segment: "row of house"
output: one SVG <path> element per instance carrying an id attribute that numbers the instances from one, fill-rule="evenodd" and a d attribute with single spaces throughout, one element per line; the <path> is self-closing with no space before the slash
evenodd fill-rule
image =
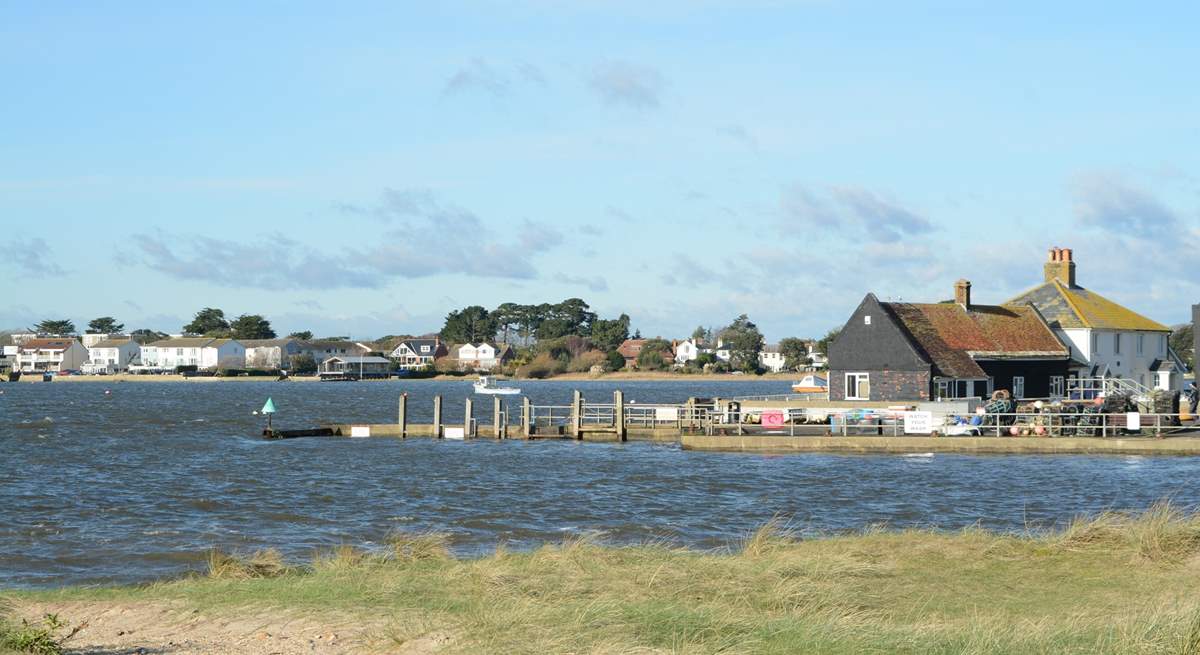
<path id="1" fill-rule="evenodd" d="M 1071 249 L 1053 248 L 1043 268 L 1043 283 L 999 305 L 982 305 L 972 302 L 970 281 L 960 279 L 955 285 L 953 302 L 929 303 L 882 302 L 872 293 L 867 294 L 829 347 L 830 399 L 856 401 L 897 401 L 986 398 L 999 389 L 1007 390 L 1016 398 L 1063 398 L 1114 379 L 1129 391 L 1181 390 L 1185 365 L 1169 344 L 1170 328 L 1079 285 Z"/>
<path id="2" fill-rule="evenodd" d="M 671 362 L 678 367 L 686 366 L 690 362 L 696 362 L 703 354 L 711 354 L 715 359 L 727 363 L 731 361 L 732 353 L 726 344 L 720 339 L 714 347 L 709 346 L 701 339 L 689 338 L 682 340 L 675 340 L 670 343 L 670 352 L 664 351 L 662 355 L 665 362 Z M 783 372 L 786 368 L 786 358 L 777 344 L 766 344 L 758 354 L 759 368 L 773 372 Z M 626 367 L 635 367 L 638 357 L 650 339 L 627 339 L 618 347 L 617 352 L 625 359 Z M 818 351 L 816 340 L 803 340 L 806 350 L 805 361 L 800 370 L 822 370 L 826 364 L 826 357 Z"/>

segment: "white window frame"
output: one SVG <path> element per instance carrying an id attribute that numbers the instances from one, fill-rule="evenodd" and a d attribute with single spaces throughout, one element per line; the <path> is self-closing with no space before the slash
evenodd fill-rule
<path id="1" fill-rule="evenodd" d="M 866 372 L 847 372 L 844 377 L 845 383 L 845 396 L 846 400 L 870 400 L 870 374 Z M 867 397 L 862 397 L 858 396 L 859 390 L 859 378 L 865 378 L 867 385 Z M 856 381 L 851 388 L 851 377 Z M 853 387 L 853 396 L 850 391 Z"/>
<path id="2" fill-rule="evenodd" d="M 1013 376 L 1012 381 L 1012 391 L 1013 399 L 1017 400 L 1025 398 L 1025 380 L 1024 376 Z"/>
<path id="3" fill-rule="evenodd" d="M 1050 376 L 1050 397 L 1055 398 L 1059 398 L 1064 397 L 1065 391 L 1065 380 L 1064 376 Z"/>

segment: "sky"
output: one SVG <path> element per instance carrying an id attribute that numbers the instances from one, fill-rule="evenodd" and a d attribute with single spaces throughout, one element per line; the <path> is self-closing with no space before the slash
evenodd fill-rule
<path id="1" fill-rule="evenodd" d="M 677 337 L 748 314 L 772 342 L 786 336 L 817 337 L 842 324 L 865 294 L 920 303 L 950 299 L 956 279 L 971 279 L 975 302 L 999 303 L 1040 282 L 1049 247 L 1073 247 L 1080 284 L 1165 324 L 1184 322 L 1200 293 L 1200 95 L 1197 3 L 789 2 L 363 2 L 339 6 L 328 3 L 34 3 L 0 0 L 0 287 L 0 328 L 24 328 L 44 318 L 115 317 L 128 327 L 176 332 L 202 307 L 265 315 L 280 333 L 302 330 L 361 338 L 436 331 L 453 308 L 584 298 L 603 318 L 627 313 L 642 334 Z"/>

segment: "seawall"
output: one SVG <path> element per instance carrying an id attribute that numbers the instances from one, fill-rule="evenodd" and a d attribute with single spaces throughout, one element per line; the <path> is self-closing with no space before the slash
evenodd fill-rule
<path id="1" fill-rule="evenodd" d="M 993 454 L 1112 454 L 1135 455 L 1200 455 L 1200 434 L 1159 439 L 1147 437 L 1121 438 L 1062 437 L 1056 438 L 1016 437 L 822 436 L 728 435 L 683 435 L 680 439 L 682 447 L 687 450 L 706 451 L 772 453 L 863 453 L 896 454 L 928 453 Z"/>

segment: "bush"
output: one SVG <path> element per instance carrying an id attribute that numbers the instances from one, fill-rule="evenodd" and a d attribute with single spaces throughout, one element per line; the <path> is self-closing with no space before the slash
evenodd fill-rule
<path id="1" fill-rule="evenodd" d="M 541 379 L 565 372 L 567 369 L 567 361 L 553 357 L 547 351 L 537 355 L 530 363 L 523 366 L 518 369 L 518 375 L 522 377 Z"/>
<path id="2" fill-rule="evenodd" d="M 625 367 L 626 363 L 624 356 L 617 351 L 615 350 L 609 352 L 606 356 L 607 367 L 613 371 L 617 371 L 621 370 Z"/>
<path id="3" fill-rule="evenodd" d="M 178 374 L 195 373 L 198 369 L 198 365 L 177 365 L 175 368 L 175 372 Z"/>
<path id="4" fill-rule="evenodd" d="M 312 355 L 305 353 L 292 357 L 290 360 L 292 374 L 303 375 L 312 374 L 318 372 L 318 364 Z"/>
<path id="5" fill-rule="evenodd" d="M 567 370 L 571 372 L 590 372 L 593 366 L 605 364 L 607 357 L 599 351 L 593 350 L 584 353 L 572 359 L 568 365 Z"/>

